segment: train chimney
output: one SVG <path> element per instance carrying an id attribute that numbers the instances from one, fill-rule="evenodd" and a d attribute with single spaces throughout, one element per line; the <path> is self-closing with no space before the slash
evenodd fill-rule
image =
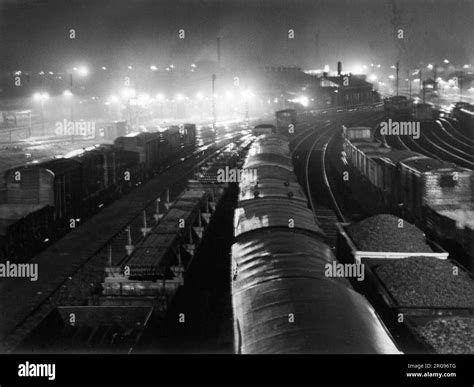
<path id="1" fill-rule="evenodd" d="M 337 75 L 340 76 L 341 76 L 342 69 L 342 65 L 341 61 L 338 61 L 337 64 Z"/>

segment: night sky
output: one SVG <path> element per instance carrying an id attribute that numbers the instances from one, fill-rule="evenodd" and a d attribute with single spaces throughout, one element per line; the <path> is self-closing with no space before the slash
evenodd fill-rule
<path id="1" fill-rule="evenodd" d="M 328 62 L 333 66 L 340 58 L 346 66 L 372 63 L 393 64 L 398 56 L 403 64 L 414 66 L 420 62 L 449 60 L 460 63 L 474 63 L 474 0 L 414 0 L 398 1 L 372 0 L 325 0 L 315 1 L 291 0 L 281 1 L 275 0 L 259 1 L 147 0 L 0 0 L 0 70 L 53 70 L 63 69 L 79 61 L 98 66 L 156 65 L 166 66 L 173 62 L 178 66 L 216 59 L 216 37 L 221 36 L 222 64 L 229 67 L 261 65 L 295 65 L 305 68 L 320 68 Z M 396 39 L 395 28 L 404 28 L 405 36 L 403 42 Z M 289 27 L 295 29 L 295 38 L 292 42 L 286 38 Z M 69 40 L 69 28 L 76 28 L 76 40 Z M 185 28 L 186 38 L 179 41 L 177 31 Z"/>

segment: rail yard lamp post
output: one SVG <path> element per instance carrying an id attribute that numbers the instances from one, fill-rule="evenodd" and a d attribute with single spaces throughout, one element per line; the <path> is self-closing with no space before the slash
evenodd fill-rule
<path id="1" fill-rule="evenodd" d="M 82 66 L 80 67 L 74 67 L 72 71 L 70 73 L 70 88 L 68 92 L 66 90 L 65 94 L 70 98 L 70 119 L 74 126 L 75 128 L 74 117 L 74 97 L 73 78 L 73 74 L 76 73 L 80 76 L 83 77 L 87 76 L 89 73 L 89 71 L 87 67 Z M 71 136 L 71 142 L 74 142 L 74 130 Z"/>
<path id="2" fill-rule="evenodd" d="M 49 99 L 49 97 L 48 93 L 43 92 L 39 93 L 35 93 L 33 97 L 35 98 L 33 99 L 40 102 L 40 111 L 42 127 L 42 136 L 45 136 L 45 131 L 44 112 L 44 102 Z"/>
<path id="3" fill-rule="evenodd" d="M 216 130 L 216 109 L 215 102 L 216 98 L 215 91 L 215 87 L 216 75 L 214 74 L 212 74 L 212 116 L 213 120 L 212 125 L 214 133 Z"/>

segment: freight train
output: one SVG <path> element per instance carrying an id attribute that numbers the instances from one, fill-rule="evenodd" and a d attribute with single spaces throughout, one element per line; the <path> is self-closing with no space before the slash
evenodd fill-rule
<path id="1" fill-rule="evenodd" d="M 399 353 L 389 333 L 367 300 L 353 289 L 347 279 L 328 275 L 327 267 L 339 264 L 308 206 L 308 201 L 294 174 L 287 137 L 281 134 L 267 134 L 258 137 L 250 148 L 243 169 L 255 171 L 256 179 L 241 181 L 237 208 L 234 213 L 234 243 L 232 247 L 232 301 L 234 322 L 235 352 L 247 354 L 280 353 Z"/>
<path id="2" fill-rule="evenodd" d="M 456 233 L 452 239 L 465 249 L 468 255 L 474 256 L 472 249 L 473 229 L 469 228 L 469 224 L 460 224 L 462 219 L 472 219 L 474 191 L 474 175 L 472 170 L 460 167 L 452 163 L 432 158 L 413 151 L 392 149 L 382 141 L 373 139 L 377 134 L 371 127 L 362 132 L 359 128 L 343 128 L 343 151 L 346 158 L 375 188 L 379 201 L 396 214 L 430 231 L 437 237 L 445 239 Z M 464 230 L 455 233 L 456 223 Z M 449 216 L 459 217 L 458 221 L 449 220 Z"/>
<path id="3" fill-rule="evenodd" d="M 89 148 L 72 152 L 62 157 L 39 163 L 33 163 L 5 171 L 5 190 L 6 202 L 0 205 L 0 259 L 19 259 L 26 258 L 38 250 L 57 233 L 62 233 L 65 229 L 75 227 L 76 223 L 96 212 L 99 208 L 147 180 L 177 160 L 191 153 L 195 149 L 196 127 L 193 123 L 179 126 L 173 126 L 161 132 L 152 132 L 133 133 L 116 138 L 114 144 L 93 146 Z"/>

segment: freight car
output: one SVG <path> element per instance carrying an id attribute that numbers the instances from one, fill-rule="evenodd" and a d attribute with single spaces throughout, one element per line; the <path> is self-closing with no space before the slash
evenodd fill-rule
<path id="1" fill-rule="evenodd" d="M 265 135 L 259 137 L 252 146 L 243 167 L 256 170 L 257 181 L 244 181 L 240 183 L 240 193 L 238 205 L 234 215 L 235 242 L 232 247 L 232 300 L 234 320 L 235 349 L 236 353 L 399 353 L 388 332 L 366 299 L 353 290 L 347 279 L 326 276 L 327 264 L 333 265 L 337 262 L 330 248 L 325 242 L 324 233 L 315 222 L 313 214 L 293 172 L 287 141 L 283 141 L 281 136 Z"/>
<path id="2" fill-rule="evenodd" d="M 96 125 L 98 130 L 96 133 L 96 139 L 99 140 L 113 141 L 117 138 L 126 135 L 128 131 L 128 129 L 126 121 L 116 121 L 114 122 L 100 123 Z"/>
<path id="3" fill-rule="evenodd" d="M 256 125 L 252 130 L 252 135 L 253 133 L 256 137 L 257 136 L 264 134 L 267 134 L 276 133 L 276 128 L 274 125 L 270 124 L 258 124 L 260 125 Z"/>
<path id="4" fill-rule="evenodd" d="M 393 97 L 385 98 L 383 102 L 384 110 L 385 114 L 390 117 L 399 118 L 407 118 L 412 116 L 413 106 L 413 101 L 404 96 L 395 96 Z"/>
<path id="5" fill-rule="evenodd" d="M 295 109 L 285 109 L 276 112 L 276 127 L 277 133 L 285 134 L 286 135 L 294 133 L 295 128 L 297 119 L 297 113 Z"/>
<path id="6" fill-rule="evenodd" d="M 25 246 L 39 246 L 46 240 L 51 240 L 59 233 L 63 233 L 65 229 L 76 226 L 76 222 L 91 215 L 99 208 L 123 194 L 133 187 L 142 183 L 172 163 L 193 151 L 196 137 L 196 128 L 194 124 L 186 124 L 155 133 L 134 133 L 117 138 L 113 145 L 99 145 L 75 151 L 60 158 L 51 159 L 41 163 L 33 163 L 5 171 L 5 192 L 6 200 L 0 212 L 1 229 L 0 234 L 0 250 L 3 256 L 20 258 L 33 254 L 37 249 L 26 249 Z M 14 213 L 7 208 L 16 208 Z M 43 224 L 42 232 L 37 232 Z"/>
<path id="7" fill-rule="evenodd" d="M 413 117 L 417 120 L 431 120 L 435 118 L 436 118 L 436 112 L 434 108 L 431 104 L 421 103 L 416 103 L 414 104 L 413 105 Z"/>
<path id="8" fill-rule="evenodd" d="M 380 195 L 383 204 L 393 212 L 444 239 L 456 231 L 456 222 L 445 218 L 444 211 L 454 211 L 458 210 L 468 212 L 472 209 L 472 200 L 474 196 L 474 179 L 472 171 L 448 162 L 437 160 L 409 150 L 397 150 L 381 147 L 379 142 L 375 141 L 373 147 L 367 147 L 367 139 L 350 138 L 346 134 L 344 142 L 344 151 L 352 166 L 360 172 L 376 189 Z M 458 244 L 465 247 L 465 251 L 470 255 L 474 255 L 471 248 L 463 241 L 464 230 L 460 229 L 455 239 Z M 350 133 L 350 128 L 345 131 Z"/>

